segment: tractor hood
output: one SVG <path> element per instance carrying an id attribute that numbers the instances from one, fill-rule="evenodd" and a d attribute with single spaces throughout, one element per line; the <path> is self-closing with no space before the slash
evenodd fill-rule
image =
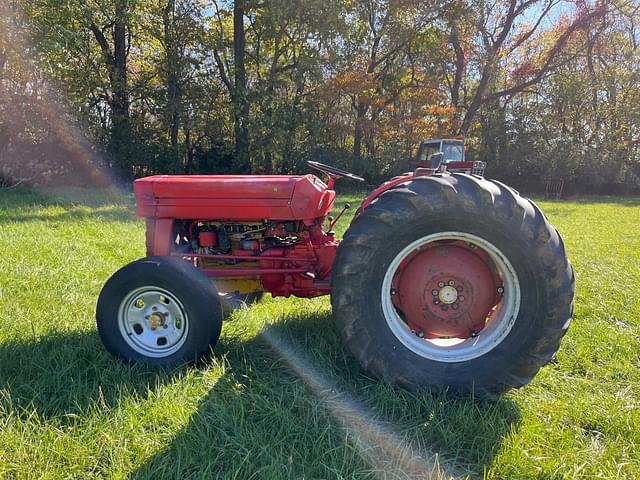
<path id="1" fill-rule="evenodd" d="M 288 176 L 266 175 L 262 176 L 220 175 L 181 176 L 165 175 L 147 177 L 134 181 L 134 188 L 138 216 L 149 218 L 161 218 L 246 221 L 270 219 L 285 220 L 310 220 L 328 215 L 333 206 L 335 192 L 331 190 L 317 177 L 311 174 L 299 176 Z"/>

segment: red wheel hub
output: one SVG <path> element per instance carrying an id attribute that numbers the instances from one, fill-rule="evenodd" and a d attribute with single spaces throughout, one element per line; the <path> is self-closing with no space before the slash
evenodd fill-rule
<path id="1" fill-rule="evenodd" d="M 489 256 L 482 250 L 475 246 L 461 241 L 447 242 L 439 241 L 427 246 L 407 256 L 400 265 L 393 279 L 392 302 L 401 311 L 410 328 L 419 335 L 428 338 L 450 337 L 467 338 L 474 336 L 484 328 L 487 320 L 501 296 L 498 292 L 501 281 Z"/>

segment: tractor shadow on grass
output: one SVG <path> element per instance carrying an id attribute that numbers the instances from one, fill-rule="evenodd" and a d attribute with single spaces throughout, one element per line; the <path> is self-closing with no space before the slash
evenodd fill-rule
<path id="1" fill-rule="evenodd" d="M 96 332 L 71 332 L 67 333 L 54 333 L 32 341 L 7 342 L 0 344 L 0 411 L 11 411 L 18 415 L 28 416 L 34 413 L 45 419 L 69 420 L 73 421 L 84 416 L 91 409 L 109 410 L 117 408 L 121 402 L 133 396 L 146 397 L 162 385 L 172 382 L 178 371 L 153 371 L 140 366 L 129 366 L 115 360 L 104 350 Z"/>
<path id="2" fill-rule="evenodd" d="M 378 381 L 365 377 L 355 362 L 339 345 L 330 314 L 325 311 L 284 317 L 249 340 L 243 341 L 225 335 L 214 351 L 225 356 L 225 373 L 203 399 L 187 425 L 176 435 L 171 443 L 159 451 L 129 477 L 135 479 L 174 478 L 373 478 L 384 470 L 384 478 L 401 478 L 433 468 L 433 454 L 438 453 L 440 465 L 445 474 L 461 478 L 481 476 L 484 469 L 490 466 L 505 436 L 518 428 L 520 417 L 519 407 L 506 396 L 493 401 L 483 401 L 434 393 L 413 393 L 387 386 Z"/>

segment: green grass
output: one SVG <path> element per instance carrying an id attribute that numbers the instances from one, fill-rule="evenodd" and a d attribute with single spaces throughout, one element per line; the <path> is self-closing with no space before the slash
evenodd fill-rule
<path id="1" fill-rule="evenodd" d="M 392 389 L 363 375 L 352 358 L 342 350 L 334 331 L 328 299 L 270 299 L 234 314 L 226 324 L 213 358 L 204 365 L 160 373 L 119 363 L 103 350 L 94 325 L 94 305 L 103 283 L 118 267 L 144 255 L 144 226 L 133 214 L 131 196 L 85 192 L 32 192 L 0 189 L 0 478 L 379 478 L 383 469 L 405 468 L 390 457 L 411 450 L 416 454 L 438 453 L 444 470 L 477 478 L 640 478 L 640 235 L 640 201 L 613 198 L 566 202 L 539 202 L 562 233 L 577 274 L 576 318 L 554 364 L 544 368 L 530 385 L 492 402 Z M 339 198 L 357 205 L 358 196 Z"/>

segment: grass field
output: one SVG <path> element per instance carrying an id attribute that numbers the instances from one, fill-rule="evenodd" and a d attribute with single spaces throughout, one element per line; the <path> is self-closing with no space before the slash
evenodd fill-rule
<path id="1" fill-rule="evenodd" d="M 205 365 L 161 373 L 120 364 L 102 349 L 94 324 L 95 301 L 104 282 L 118 267 L 144 255 L 144 224 L 134 216 L 131 197 L 83 192 L 34 193 L 0 189 L 0 478 L 223 478 L 236 479 L 399 478 L 420 471 L 437 452 L 442 476 L 500 479 L 640 478 L 640 200 L 610 198 L 568 202 L 539 202 L 562 233 L 577 274 L 576 318 L 555 362 L 541 371 L 530 385 L 492 402 L 396 390 L 364 376 L 351 357 L 342 350 L 335 334 L 328 299 L 270 299 L 234 314 L 226 324 L 212 360 Z"/>

